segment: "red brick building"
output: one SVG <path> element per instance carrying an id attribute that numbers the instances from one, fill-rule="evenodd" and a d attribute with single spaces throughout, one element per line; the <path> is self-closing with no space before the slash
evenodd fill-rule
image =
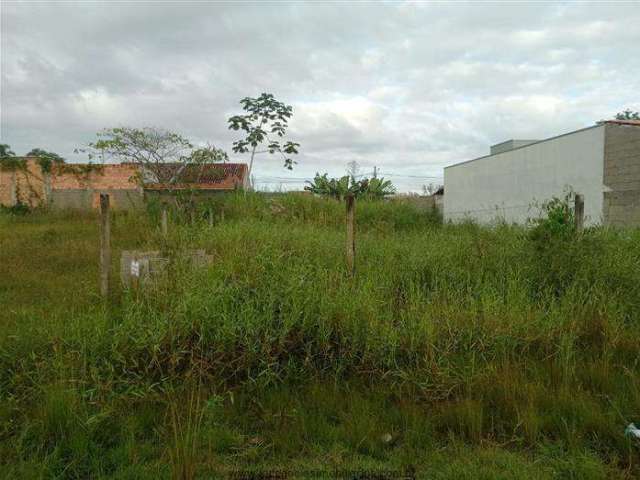
<path id="1" fill-rule="evenodd" d="M 248 188 L 247 165 L 234 163 L 207 165 L 203 170 L 182 172 L 180 176 L 184 181 L 179 184 L 165 185 L 145 180 L 143 187 L 139 182 L 138 166 L 130 163 L 89 165 L 85 164 L 54 164 L 49 171 L 44 171 L 36 157 L 24 157 L 24 168 L 0 169 L 0 205 L 11 206 L 22 203 L 31 207 L 48 206 L 58 209 L 84 209 L 97 208 L 100 193 L 108 193 L 113 207 L 117 209 L 137 208 L 142 204 L 146 193 L 160 194 L 172 190 L 192 189 L 200 193 L 213 193 Z M 169 164 L 165 168 L 176 167 Z"/>

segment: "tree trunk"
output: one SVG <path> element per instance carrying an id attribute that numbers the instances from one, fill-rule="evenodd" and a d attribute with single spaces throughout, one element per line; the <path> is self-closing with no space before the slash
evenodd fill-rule
<path id="1" fill-rule="evenodd" d="M 248 176 L 250 187 L 253 191 L 254 187 L 252 177 L 251 177 L 254 158 L 257 146 L 254 146 L 252 150 L 250 161 L 250 163 L 247 174 Z"/>

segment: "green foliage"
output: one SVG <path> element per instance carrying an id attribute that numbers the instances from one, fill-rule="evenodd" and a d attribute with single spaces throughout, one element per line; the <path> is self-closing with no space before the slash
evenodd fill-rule
<path id="1" fill-rule="evenodd" d="M 213 146 L 195 147 L 189 140 L 177 133 L 162 129 L 148 127 L 142 128 L 120 127 L 103 130 L 97 134 L 98 140 L 89 144 L 87 149 L 81 149 L 77 151 L 87 152 L 90 159 L 98 158 L 103 161 L 106 156 L 120 161 L 133 163 L 140 167 L 141 172 L 137 180 L 141 183 L 158 183 L 170 188 L 176 184 L 185 183 L 187 175 L 189 182 L 198 183 L 198 173 L 202 174 L 204 167 L 209 164 L 228 160 L 227 154 L 222 150 Z"/>
<path id="2" fill-rule="evenodd" d="M 633 111 L 629 109 L 627 109 L 623 111 L 616 114 L 615 119 L 620 120 L 640 120 L 640 113 L 636 111 Z"/>
<path id="3" fill-rule="evenodd" d="M 573 192 L 567 192 L 563 198 L 555 197 L 543 204 L 541 210 L 542 215 L 531 222 L 531 228 L 528 233 L 531 243 L 532 255 L 538 258 L 534 265 L 532 278 L 536 280 L 534 289 L 537 293 L 546 290 L 556 295 L 561 295 L 567 285 L 571 284 L 575 271 L 575 263 L 579 261 L 583 241 L 578 243 L 574 212 L 571 203 Z"/>
<path id="4" fill-rule="evenodd" d="M 121 291 L 117 281 L 112 303 L 105 307 L 97 300 L 97 223 L 93 215 L 35 213 L 26 217 L 0 216 L 0 451 L 0 475 L 21 478 L 164 478 L 180 472 L 205 478 L 219 476 L 217 469 L 387 469 L 445 478 L 636 478 L 640 459 L 636 445 L 622 435 L 625 425 L 637 419 L 640 403 L 637 339 L 640 335 L 640 230 L 592 228 L 572 233 L 557 201 L 544 237 L 514 226 L 437 225 L 408 201 L 360 201 L 358 214 L 366 218 L 358 235 L 358 277 L 349 278 L 342 259 L 344 210 L 338 202 L 301 194 L 274 195 L 236 194 L 214 197 L 203 208 L 212 209 L 217 221 L 171 222 L 168 249 L 205 248 L 213 264 L 196 270 L 175 264 L 168 275 L 136 294 Z M 118 272 L 121 249 L 158 249 L 162 239 L 147 215 L 113 214 L 113 272 Z M 556 244 L 556 253 L 539 256 L 540 237 Z M 541 275 L 553 267 L 553 278 Z"/>
<path id="5" fill-rule="evenodd" d="M 15 153 L 11 150 L 9 145 L 7 144 L 0 144 L 0 159 L 2 159 L 5 157 L 10 157 L 15 156 Z"/>
<path id="6" fill-rule="evenodd" d="M 43 172 L 50 173 L 52 169 L 53 165 L 60 165 L 65 163 L 65 159 L 55 153 L 46 151 L 42 149 L 38 148 L 34 148 L 25 155 L 28 157 L 37 157 L 37 161 Z"/>
<path id="7" fill-rule="evenodd" d="M 542 215 L 536 218 L 531 221 L 532 227 L 530 232 L 531 238 L 543 244 L 552 238 L 569 238 L 575 234 L 575 218 L 573 209 L 570 204 L 574 194 L 568 191 L 563 198 L 554 197 L 550 200 L 545 202 L 541 207 Z"/>
<path id="8" fill-rule="evenodd" d="M 4 213 L 10 215 L 16 215 L 20 216 L 28 214 L 31 211 L 30 206 L 21 202 L 17 202 L 15 205 L 9 206 L 0 205 L 0 213 Z"/>
<path id="9" fill-rule="evenodd" d="M 253 160 L 257 147 L 266 142 L 267 152 L 271 154 L 278 153 L 282 156 L 285 168 L 291 170 L 296 162 L 289 155 L 298 154 L 299 144 L 291 141 L 282 142 L 269 135 L 275 135 L 281 138 L 285 136 L 289 120 L 293 113 L 293 108 L 279 101 L 271 94 L 264 93 L 255 98 L 247 97 L 239 101 L 246 114 L 231 116 L 228 121 L 230 130 L 243 130 L 246 134 L 246 138 L 233 142 L 233 152 L 242 153 L 252 152 L 249 173 L 251 173 Z"/>
<path id="10" fill-rule="evenodd" d="M 26 160 L 20 157 L 12 157 L 6 156 L 4 157 L 0 157 L 0 170 L 5 171 L 15 171 L 20 170 L 25 171 L 27 167 Z"/>
<path id="11" fill-rule="evenodd" d="M 344 176 L 339 179 L 333 178 L 329 179 L 327 174 L 321 175 L 317 173 L 312 182 L 306 182 L 310 185 L 305 186 L 305 190 L 313 193 L 325 196 L 342 199 L 348 195 L 352 195 L 357 198 L 380 199 L 395 193 L 395 188 L 390 181 L 380 178 L 376 178 L 356 180 L 353 176 Z"/>
<path id="12" fill-rule="evenodd" d="M 0 144 L 0 170 L 5 171 L 14 171 L 19 169 L 22 170 L 26 169 L 26 163 L 23 159 L 16 157 L 14 152 L 11 150 L 9 145 L 5 144 Z"/>

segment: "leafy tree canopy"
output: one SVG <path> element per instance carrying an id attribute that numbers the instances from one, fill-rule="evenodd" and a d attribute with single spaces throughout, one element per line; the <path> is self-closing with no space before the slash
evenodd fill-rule
<path id="1" fill-rule="evenodd" d="M 180 183 L 188 170 L 189 177 L 193 182 L 195 167 L 229 160 L 226 152 L 213 146 L 195 147 L 189 140 L 177 133 L 163 129 L 148 127 L 142 128 L 120 127 L 102 130 L 98 135 L 98 140 L 89 144 L 88 149 L 79 150 L 88 152 L 90 159 L 98 158 L 103 161 L 107 157 L 138 165 L 142 173 L 139 180 L 143 183 L 160 183 L 168 186 Z"/>
<path id="2" fill-rule="evenodd" d="M 618 120 L 640 120 L 640 113 L 636 111 L 635 112 L 629 109 L 627 109 L 623 111 L 616 114 L 615 119 Z"/>
<path id="3" fill-rule="evenodd" d="M 15 156 L 15 153 L 13 152 L 8 144 L 0 144 L 0 158 Z"/>
<path id="4" fill-rule="evenodd" d="M 0 144 L 0 170 L 5 171 L 9 171 L 18 169 L 23 167 L 24 162 L 20 159 L 15 157 L 15 153 L 13 152 L 8 144 Z"/>
<path id="5" fill-rule="evenodd" d="M 39 148 L 34 148 L 25 155 L 27 156 L 33 156 L 41 158 L 49 158 L 54 161 L 63 162 L 65 161 L 63 157 L 53 152 L 49 152 Z"/>
<path id="6" fill-rule="evenodd" d="M 228 118 L 229 129 L 245 131 L 246 137 L 233 143 L 233 152 L 238 153 L 244 153 L 251 152 L 251 158 L 249 168 L 249 174 L 251 173 L 255 154 L 260 153 L 280 154 L 284 161 L 285 168 L 291 170 L 296 162 L 289 156 L 298 153 L 299 144 L 291 141 L 284 142 L 277 139 L 285 137 L 289 119 L 293 114 L 293 108 L 279 101 L 272 94 L 264 93 L 256 98 L 247 97 L 239 101 L 246 113 Z M 257 151 L 258 146 L 266 142 L 266 150 L 262 152 Z"/>
<path id="7" fill-rule="evenodd" d="M 357 198 L 361 198 L 380 199 L 395 193 L 396 189 L 390 181 L 383 178 L 376 178 L 356 180 L 353 176 L 346 175 L 338 179 L 334 178 L 328 178 L 328 174 L 321 175 L 317 173 L 313 181 L 306 183 L 310 184 L 304 190 L 317 194 L 341 199 L 349 195 L 353 195 Z"/>

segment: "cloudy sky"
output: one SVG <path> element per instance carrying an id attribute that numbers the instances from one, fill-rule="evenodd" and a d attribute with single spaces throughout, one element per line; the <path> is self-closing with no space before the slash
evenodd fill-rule
<path id="1" fill-rule="evenodd" d="M 295 108 L 289 138 L 302 144 L 298 167 L 289 173 L 278 158 L 258 157 L 254 172 L 259 185 L 277 187 L 282 177 L 287 188 L 318 171 L 342 176 L 348 162 L 357 161 L 365 174 L 376 166 L 403 190 L 414 190 L 441 177 L 445 165 L 486 154 L 490 145 L 511 138 L 541 138 L 588 126 L 627 107 L 640 111 L 640 2 L 577 3 L 573 2 L 503 3 L 316 3 L 112 2 L 16 3 L 1 1 L 1 140 L 21 155 L 35 146 L 57 152 L 71 161 L 85 160 L 72 151 L 94 139 L 96 131 L 113 126 L 156 126 L 178 131 L 196 142 L 213 143 L 229 151 L 238 134 L 227 129 L 226 118 L 240 111 L 238 100 L 268 91 Z"/>

